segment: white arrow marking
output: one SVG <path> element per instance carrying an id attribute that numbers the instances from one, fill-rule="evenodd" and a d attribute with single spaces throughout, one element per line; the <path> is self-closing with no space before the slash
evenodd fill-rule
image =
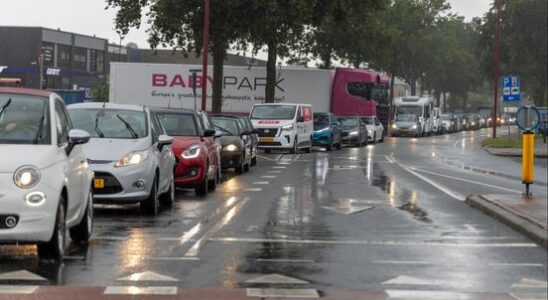
<path id="1" fill-rule="evenodd" d="M 399 276 L 394 278 L 393 278 L 382 283 L 384 285 L 421 285 L 438 286 L 441 284 L 440 283 L 433 280 L 417 278 L 406 276 Z"/>
<path id="2" fill-rule="evenodd" d="M 104 294 L 109 295 L 107 294 L 116 295 L 177 295 L 177 287 L 148 287 L 126 286 L 110 286 L 105 289 Z"/>
<path id="3" fill-rule="evenodd" d="M 308 284 L 309 282 L 295 278 L 290 277 L 278 274 L 271 274 L 267 275 L 245 281 L 248 283 L 258 283 L 279 284 Z"/>
<path id="4" fill-rule="evenodd" d="M 540 288 L 547 289 L 548 287 L 548 282 L 544 281 L 535 280 L 527 278 L 522 278 L 520 281 L 512 285 L 512 288 Z"/>
<path id="5" fill-rule="evenodd" d="M 323 206 L 322 208 L 339 213 L 346 215 L 354 214 L 360 212 L 372 209 L 375 207 L 373 206 L 339 206 L 333 207 Z"/>
<path id="6" fill-rule="evenodd" d="M 447 300 L 445 299 L 460 300 L 467 300 L 471 299 L 471 295 L 462 293 L 455 292 L 437 291 L 427 291 L 405 290 L 385 290 L 386 294 L 388 295 L 388 299 L 422 299 L 420 300 L 432 299 Z"/>
<path id="7" fill-rule="evenodd" d="M 178 279 L 168 276 L 148 271 L 147 271 L 140 273 L 136 273 L 117 279 L 117 281 L 160 281 L 175 282 L 179 281 Z"/>
<path id="8" fill-rule="evenodd" d="M 316 289 L 279 289 L 271 288 L 267 289 L 253 288 L 246 289 L 246 293 L 248 297 L 273 298 L 319 298 L 319 295 Z"/>
<path id="9" fill-rule="evenodd" d="M 31 294 L 35 292 L 38 288 L 38 286 L 34 286 L 14 285 L 0 285 L 0 295 L 11 294 Z"/>
<path id="10" fill-rule="evenodd" d="M 17 271 L 0 274 L 0 280 L 6 280 L 37 281 L 46 281 L 47 279 L 38 275 L 33 273 L 26 270 L 19 270 Z"/>

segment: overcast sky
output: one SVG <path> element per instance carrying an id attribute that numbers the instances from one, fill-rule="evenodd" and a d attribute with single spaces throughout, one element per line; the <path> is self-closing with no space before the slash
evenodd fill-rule
<path id="1" fill-rule="evenodd" d="M 61 30 L 105 38 L 109 39 L 110 43 L 119 43 L 119 38 L 114 29 L 113 21 L 115 13 L 113 9 L 105 10 L 106 5 L 104 0 L 0 0 L 1 5 L 0 16 L 0 26 L 12 25 L 23 26 L 38 26 L 55 29 L 60 28 Z M 482 16 L 489 8 L 493 0 L 449 0 L 452 7 L 452 11 L 464 16 L 468 20 L 476 16 Z M 148 47 L 146 32 L 144 28 L 131 30 L 129 34 L 124 38 L 123 43 L 134 42 L 141 48 Z"/>

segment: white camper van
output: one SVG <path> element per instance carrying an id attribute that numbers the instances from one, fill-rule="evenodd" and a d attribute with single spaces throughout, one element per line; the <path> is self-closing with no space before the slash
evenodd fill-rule
<path id="1" fill-rule="evenodd" d="M 433 132 L 433 125 L 432 112 L 434 100 L 431 96 L 407 96 L 403 97 L 395 98 L 395 102 L 394 119 L 399 115 L 403 115 L 408 114 L 415 115 L 418 117 L 421 127 L 423 136 L 431 135 Z"/>
<path id="2" fill-rule="evenodd" d="M 272 103 L 268 104 L 255 104 L 251 110 L 250 117 L 254 128 L 258 130 L 259 140 L 259 148 L 264 150 L 268 153 L 272 149 L 288 149 L 292 153 L 297 153 L 300 149 L 304 149 L 307 153 L 311 151 L 312 144 L 313 122 L 313 115 L 312 106 L 308 104 L 278 103 Z"/>

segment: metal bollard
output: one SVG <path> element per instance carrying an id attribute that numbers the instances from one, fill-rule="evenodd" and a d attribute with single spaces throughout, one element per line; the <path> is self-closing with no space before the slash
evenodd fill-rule
<path id="1" fill-rule="evenodd" d="M 523 136 L 522 147 L 522 182 L 526 187 L 525 195 L 530 197 L 530 185 L 533 184 L 534 180 L 534 132 L 527 131 L 529 132 L 524 132 Z"/>

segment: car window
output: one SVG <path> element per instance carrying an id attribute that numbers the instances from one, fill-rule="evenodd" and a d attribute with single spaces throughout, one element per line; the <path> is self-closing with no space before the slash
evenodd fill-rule
<path id="1" fill-rule="evenodd" d="M 251 114 L 251 119 L 260 119 L 281 120 L 290 120 L 295 117 L 296 105 L 261 105 L 259 106 L 255 106 Z"/>
<path id="2" fill-rule="evenodd" d="M 49 98 L 23 95 L 0 94 L 0 144 L 51 144 L 51 138 L 50 134 L 51 130 Z"/>
<path id="3" fill-rule="evenodd" d="M 152 123 L 151 122 L 152 128 L 152 142 L 153 144 L 158 142 L 159 138 L 159 136 L 163 134 L 163 129 L 160 124 L 156 116 L 155 115 L 151 115 Z"/>
<path id="4" fill-rule="evenodd" d="M 304 108 L 303 106 L 303 111 L 304 121 L 306 122 L 311 121 L 313 117 L 312 115 L 312 111 L 311 107 L 307 106 L 305 106 Z"/>
<path id="5" fill-rule="evenodd" d="M 128 139 L 133 139 L 142 138 L 148 135 L 148 125 L 147 120 L 143 111 L 121 109 L 101 108 L 73 108 L 68 111 L 73 122 L 75 128 L 81 129 L 86 131 L 94 138 L 105 138 Z"/>
<path id="6" fill-rule="evenodd" d="M 217 130 L 223 131 L 226 134 L 238 135 L 241 131 L 239 123 L 237 119 L 233 118 L 216 117 L 212 117 L 212 121 L 215 128 Z"/>
<path id="7" fill-rule="evenodd" d="M 195 121 L 194 115 L 189 113 L 164 113 L 158 112 L 154 114 L 158 117 L 161 124 L 165 129 L 168 135 L 173 136 L 194 136 L 198 135 L 199 130 L 198 125 Z"/>
<path id="8" fill-rule="evenodd" d="M 56 126 L 57 136 L 57 141 L 58 145 L 62 145 L 68 143 L 68 134 L 72 126 L 70 122 L 70 119 L 65 109 L 64 104 L 60 100 L 56 100 L 55 103 Z"/>
<path id="9" fill-rule="evenodd" d="M 370 117 L 364 117 L 363 119 L 362 117 L 362 121 L 366 124 L 368 125 L 372 125 L 374 124 L 372 118 Z"/>

